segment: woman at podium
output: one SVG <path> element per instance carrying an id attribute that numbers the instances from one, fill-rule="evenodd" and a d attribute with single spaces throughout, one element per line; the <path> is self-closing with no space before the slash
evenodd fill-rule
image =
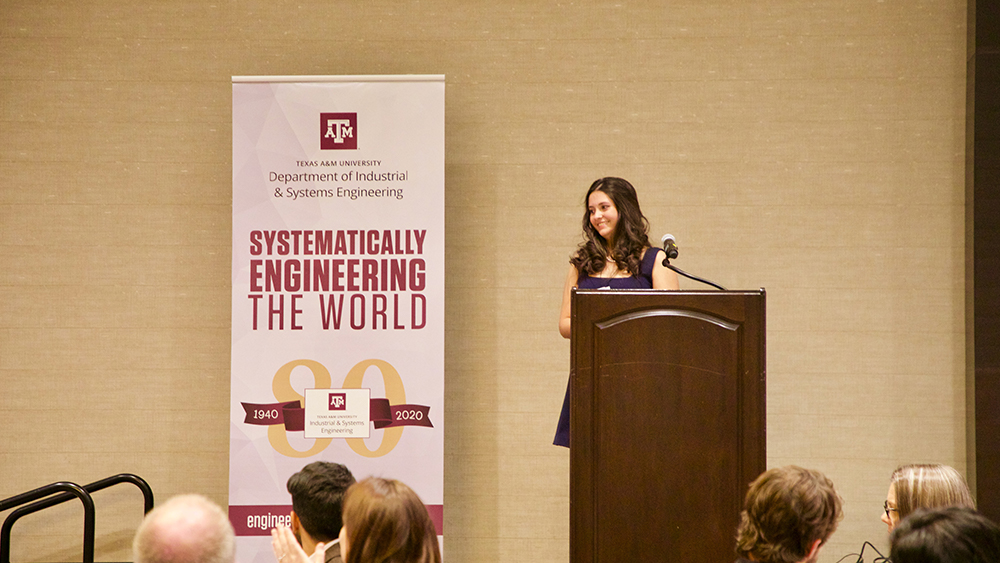
<path id="1" fill-rule="evenodd" d="M 559 326 L 560 335 L 568 339 L 571 335 L 571 292 L 574 287 L 585 289 L 679 289 L 679 280 L 675 272 L 663 266 L 664 252 L 651 245 L 648 236 L 649 225 L 640 208 L 634 187 L 626 179 L 607 177 L 594 181 L 584 198 L 583 239 L 571 260 L 565 284 Z M 569 386 L 566 393 L 554 441 L 555 445 L 569 447 Z"/>

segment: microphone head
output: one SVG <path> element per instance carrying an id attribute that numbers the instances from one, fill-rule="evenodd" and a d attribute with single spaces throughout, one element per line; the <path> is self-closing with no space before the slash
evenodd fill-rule
<path id="1" fill-rule="evenodd" d="M 667 256 L 667 260 L 672 259 L 676 259 L 678 256 L 678 251 L 675 239 L 672 234 L 665 234 L 661 240 L 663 248 Z M 663 265 L 667 265 L 666 259 Z"/>

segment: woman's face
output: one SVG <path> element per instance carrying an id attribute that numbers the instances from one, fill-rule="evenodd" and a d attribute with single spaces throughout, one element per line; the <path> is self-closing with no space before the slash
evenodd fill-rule
<path id="1" fill-rule="evenodd" d="M 346 526 L 346 521 L 339 532 L 339 543 L 341 555 L 341 560 L 346 561 L 347 557 L 348 547 L 347 531 Z"/>
<path id="2" fill-rule="evenodd" d="M 897 501 L 894 483 L 890 483 L 886 498 L 885 506 L 887 510 L 883 514 L 881 519 L 888 527 L 888 531 L 891 533 L 899 521 L 899 514 L 897 508 Z"/>
<path id="3" fill-rule="evenodd" d="M 614 204 L 605 192 L 597 190 L 591 193 L 588 199 L 588 209 L 591 224 L 595 229 L 605 240 L 612 241 L 619 217 L 618 212 Z"/>

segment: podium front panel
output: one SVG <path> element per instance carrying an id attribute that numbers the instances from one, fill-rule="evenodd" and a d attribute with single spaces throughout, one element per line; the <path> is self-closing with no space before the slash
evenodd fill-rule
<path id="1" fill-rule="evenodd" d="M 734 561 L 734 536 L 746 487 L 765 467 L 764 292 L 688 292 L 591 290 L 574 292 L 571 393 L 571 562 L 655 561 Z"/>

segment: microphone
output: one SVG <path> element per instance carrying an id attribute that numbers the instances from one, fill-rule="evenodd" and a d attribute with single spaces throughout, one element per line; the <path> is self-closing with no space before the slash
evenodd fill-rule
<path id="1" fill-rule="evenodd" d="M 676 259 L 678 256 L 678 250 L 674 236 L 671 234 L 665 234 L 661 240 L 667 259 Z"/>

